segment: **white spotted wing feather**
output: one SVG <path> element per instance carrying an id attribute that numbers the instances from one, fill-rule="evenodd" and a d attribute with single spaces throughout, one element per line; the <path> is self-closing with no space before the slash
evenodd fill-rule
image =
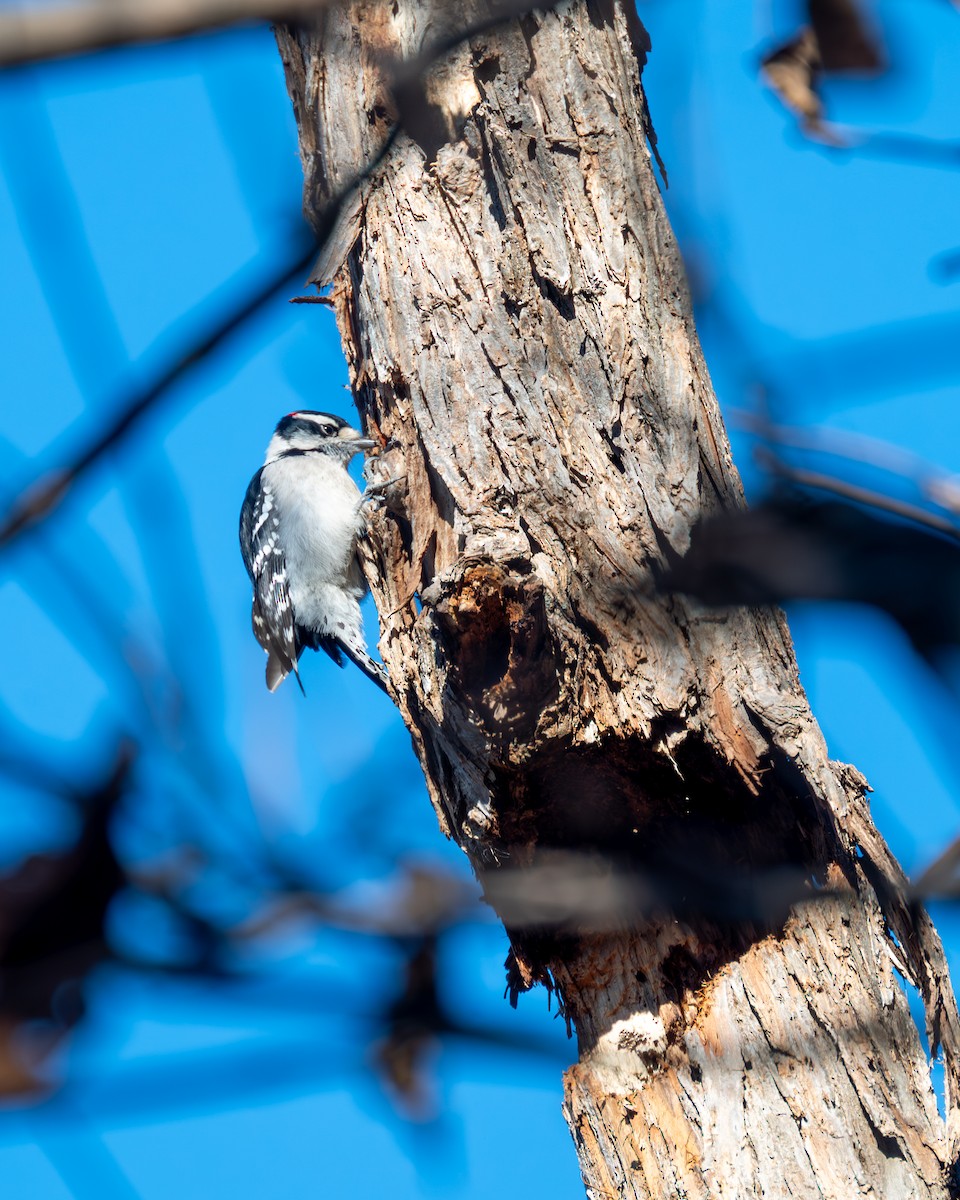
<path id="1" fill-rule="evenodd" d="M 267 672 L 267 687 L 273 692 L 290 671 L 296 671 L 298 652 L 294 614 L 289 591 L 286 559 L 280 540 L 279 506 L 269 480 L 264 478 L 265 467 L 253 479 L 248 488 L 241 512 L 241 542 L 248 548 L 244 558 L 253 585 L 252 624 L 255 636 L 268 655 Z"/>

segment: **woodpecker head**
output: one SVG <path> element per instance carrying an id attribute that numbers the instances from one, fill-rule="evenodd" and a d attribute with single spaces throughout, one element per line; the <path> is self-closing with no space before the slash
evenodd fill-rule
<path id="1" fill-rule="evenodd" d="M 267 451 L 266 462 L 272 462 L 282 457 L 312 453 L 323 453 L 342 461 L 344 465 L 358 452 L 374 448 L 376 444 L 373 440 L 365 437 L 345 420 L 337 415 L 307 410 L 301 410 L 284 416 L 277 425 Z"/>

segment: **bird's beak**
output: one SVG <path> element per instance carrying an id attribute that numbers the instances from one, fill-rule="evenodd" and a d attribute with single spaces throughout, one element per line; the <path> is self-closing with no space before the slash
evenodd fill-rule
<path id="1" fill-rule="evenodd" d="M 359 450 L 365 450 L 374 448 L 377 443 L 372 439 L 363 436 L 361 432 L 354 428 L 349 426 L 344 426 L 340 430 L 338 435 L 340 439 L 350 442 L 352 448 Z"/>

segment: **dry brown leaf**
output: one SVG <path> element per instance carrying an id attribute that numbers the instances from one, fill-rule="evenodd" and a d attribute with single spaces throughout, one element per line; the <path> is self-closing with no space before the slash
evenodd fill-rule
<path id="1" fill-rule="evenodd" d="M 763 58 L 761 65 L 762 76 L 786 106 L 810 125 L 819 125 L 823 115 L 823 105 L 816 88 L 823 70 L 817 38 L 812 27 L 804 27 L 796 36 Z"/>

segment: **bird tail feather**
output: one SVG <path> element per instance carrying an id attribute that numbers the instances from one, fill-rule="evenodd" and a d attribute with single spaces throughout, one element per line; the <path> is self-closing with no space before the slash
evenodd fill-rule
<path id="1" fill-rule="evenodd" d="M 266 666 L 266 686 L 271 693 L 275 692 L 290 672 L 294 674 L 301 692 L 305 696 L 305 690 L 299 675 L 297 663 L 284 656 L 280 656 L 271 651 L 269 654 Z"/>

